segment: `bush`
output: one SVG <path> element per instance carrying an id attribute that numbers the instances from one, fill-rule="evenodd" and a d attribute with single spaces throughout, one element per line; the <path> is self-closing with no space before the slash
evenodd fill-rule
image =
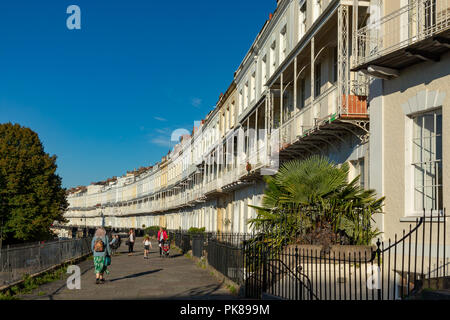
<path id="1" fill-rule="evenodd" d="M 326 157 L 316 155 L 303 160 L 294 160 L 284 163 L 276 175 L 264 177 L 267 184 L 261 207 L 248 205 L 257 210 L 257 217 L 249 221 L 255 230 L 264 233 L 272 246 L 279 247 L 285 244 L 292 243 L 318 244 L 328 246 L 334 243 L 344 243 L 354 245 L 369 245 L 380 233 L 374 225 L 374 214 L 381 213 L 384 201 L 384 197 L 378 199 L 375 190 L 366 190 L 358 184 L 359 176 L 349 182 L 349 164 L 345 163 L 339 166 Z"/>
<path id="2" fill-rule="evenodd" d="M 190 235 L 199 234 L 204 234 L 206 229 L 204 228 L 206 227 L 199 228 L 191 227 L 188 231 L 188 232 Z"/>
<path id="3" fill-rule="evenodd" d="M 150 227 L 149 227 L 144 230 L 144 234 L 147 235 L 152 236 L 156 236 L 160 228 L 159 226 L 152 226 Z"/>

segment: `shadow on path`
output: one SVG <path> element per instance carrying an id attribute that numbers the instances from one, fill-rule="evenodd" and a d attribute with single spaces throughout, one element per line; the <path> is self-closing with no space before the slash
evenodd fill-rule
<path id="1" fill-rule="evenodd" d="M 138 273 L 119 278 L 109 280 L 108 282 L 113 282 L 122 280 L 126 279 L 139 277 L 150 274 L 158 272 L 164 270 L 162 269 L 155 269 L 150 271 Z"/>
<path id="2" fill-rule="evenodd" d="M 215 284 L 213 285 L 209 285 L 193 288 L 185 291 L 176 295 L 163 297 L 159 297 L 158 299 L 169 300 L 207 300 L 214 299 L 218 300 L 223 299 L 237 299 L 237 297 L 230 295 L 224 294 L 221 290 L 222 284 Z"/>
<path id="3" fill-rule="evenodd" d="M 146 299 L 205 300 L 216 299 L 220 300 L 229 299 L 238 299 L 228 291 L 226 287 L 206 271 L 198 267 L 193 261 L 177 251 L 173 251 L 168 260 L 159 257 L 159 248 L 154 245 L 149 254 L 149 260 L 144 260 L 142 256 L 143 252 L 143 245 L 137 241 L 135 251 L 132 256 L 127 256 L 128 252 L 122 246 L 116 251 L 120 254 L 112 256 L 113 265 L 111 269 L 112 275 L 107 277 L 105 290 L 94 284 L 94 268 L 92 259 L 85 260 L 78 264 L 81 270 L 83 284 L 81 290 L 69 290 L 66 285 L 67 274 L 62 280 L 46 285 L 40 286 L 32 295 L 24 296 L 25 300 L 95 300 L 101 299 L 110 300 L 139 300 Z"/>

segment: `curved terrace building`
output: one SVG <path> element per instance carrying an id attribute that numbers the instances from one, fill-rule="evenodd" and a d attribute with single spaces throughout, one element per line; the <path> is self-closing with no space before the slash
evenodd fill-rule
<path id="1" fill-rule="evenodd" d="M 350 162 L 351 178 L 360 175 L 360 184 L 368 186 L 368 167 L 369 116 L 367 100 L 368 75 L 350 70 L 350 64 L 356 57 L 356 29 L 366 24 L 369 14 L 369 2 L 348 0 L 279 0 L 275 11 L 265 23 L 234 75 L 234 80 L 205 119 L 194 127 L 191 134 L 182 136 L 178 145 L 157 164 L 104 182 L 71 190 L 68 196 L 70 206 L 66 214 L 70 226 L 96 226 L 101 224 L 115 228 L 141 228 L 156 225 L 174 229 L 206 226 L 206 231 L 239 232 L 251 231 L 247 222 L 257 213 L 248 205 L 260 205 L 265 186 L 262 176 L 276 172 L 278 166 L 286 160 L 304 158 L 313 154 L 324 154 L 337 163 Z"/>

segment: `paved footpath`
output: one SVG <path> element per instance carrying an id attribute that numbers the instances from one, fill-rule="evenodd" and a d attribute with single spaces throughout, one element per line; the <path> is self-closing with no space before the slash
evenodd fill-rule
<path id="1" fill-rule="evenodd" d="M 96 285 L 92 258 L 79 263 L 81 274 L 81 290 L 69 290 L 66 286 L 66 279 L 60 280 L 42 286 L 28 295 L 22 295 L 19 299 L 28 300 L 91 300 L 104 299 L 108 300 L 117 299 L 123 300 L 158 299 L 237 299 L 215 278 L 207 271 L 197 266 L 194 261 L 173 250 L 170 258 L 159 258 L 159 248 L 156 242 L 152 241 L 153 248 L 150 252 L 149 259 L 143 259 L 143 251 L 142 238 L 138 238 L 135 245 L 135 251 L 132 256 L 128 256 L 128 248 L 124 244 L 124 240 L 118 251 L 119 255 L 112 257 L 112 264 L 109 268 L 110 274 L 105 276 L 106 282 L 102 284 Z"/>

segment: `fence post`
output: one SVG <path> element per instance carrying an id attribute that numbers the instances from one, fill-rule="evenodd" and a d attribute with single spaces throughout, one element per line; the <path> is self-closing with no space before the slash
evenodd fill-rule
<path id="1" fill-rule="evenodd" d="M 263 293 L 267 291 L 267 251 L 265 247 L 263 250 L 263 280 L 262 289 Z"/>
<path id="2" fill-rule="evenodd" d="M 8 272 L 10 279 L 10 283 L 12 280 L 12 269 L 10 265 L 9 249 L 10 247 L 8 243 L 6 250 L 6 264 Z"/>
<path id="3" fill-rule="evenodd" d="M 376 243 L 377 247 L 377 259 L 378 271 L 379 269 L 381 273 L 383 272 L 381 264 L 381 251 L 380 247 L 381 243 L 379 238 Z M 378 300 L 382 300 L 382 292 L 380 286 L 378 286 L 377 291 L 378 296 Z M 378 278 L 382 276 L 379 273 L 377 276 L 377 282 L 379 282 L 381 280 Z"/>
<path id="4" fill-rule="evenodd" d="M 62 254 L 63 256 L 62 250 L 63 252 L 62 248 L 63 244 L 60 240 L 59 242 L 59 247 L 60 259 L 60 263 L 64 262 L 63 261 L 63 257 Z"/>
<path id="5" fill-rule="evenodd" d="M 41 268 L 41 245 L 39 241 L 38 242 L 38 265 L 40 271 Z"/>

